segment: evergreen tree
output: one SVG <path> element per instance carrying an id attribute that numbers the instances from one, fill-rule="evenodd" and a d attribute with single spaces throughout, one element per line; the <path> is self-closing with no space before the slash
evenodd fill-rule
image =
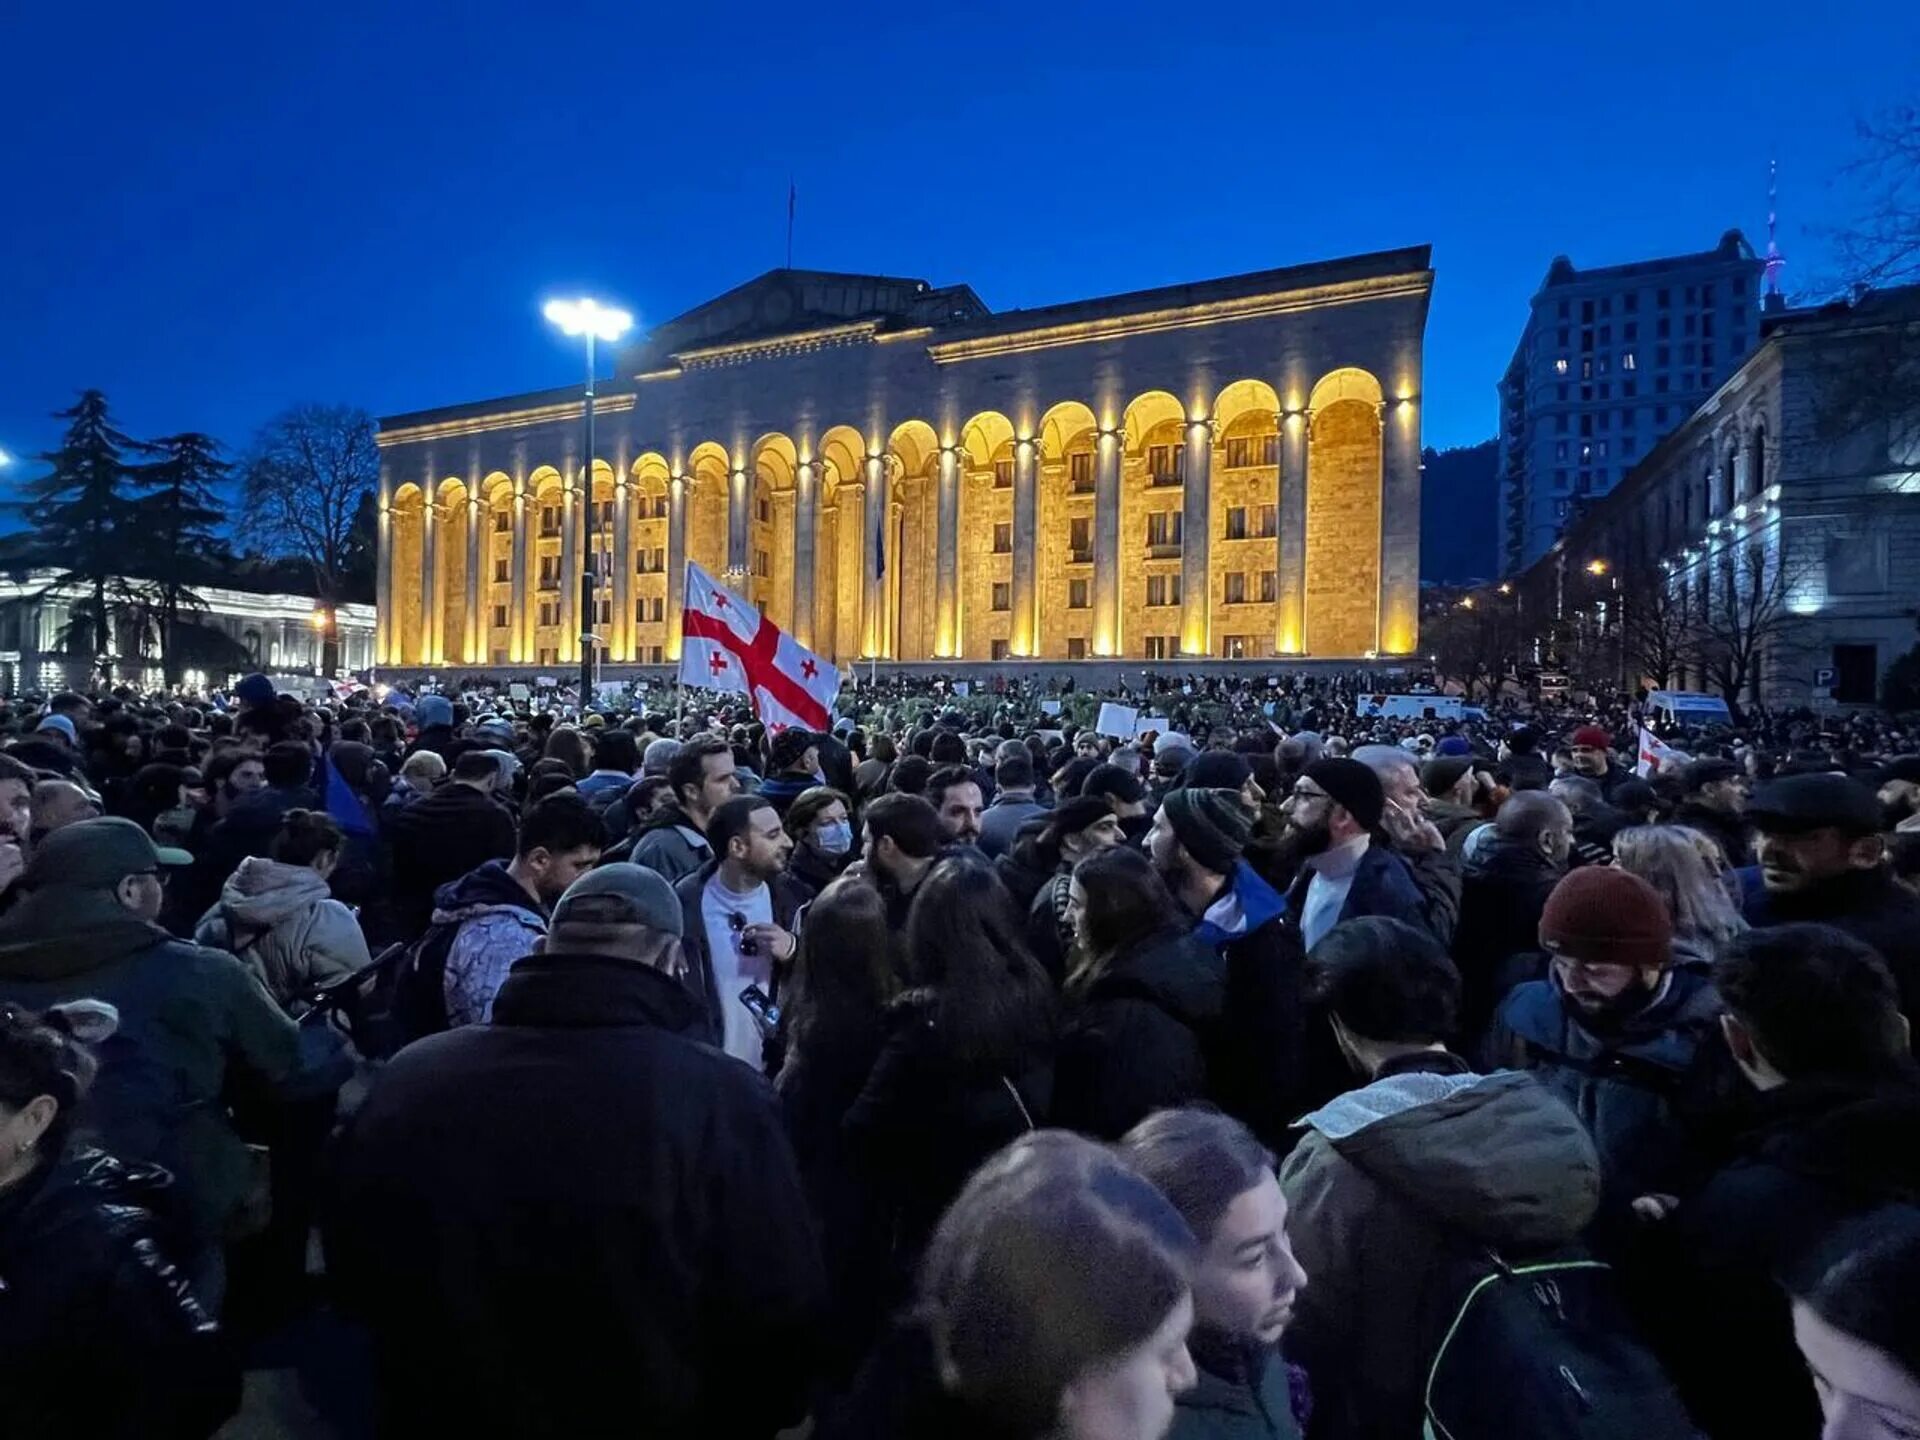
<path id="1" fill-rule="evenodd" d="M 134 566 L 144 581 L 148 613 L 159 639 L 163 672 L 169 685 L 179 682 L 181 670 L 181 618 L 203 612 L 207 605 L 194 588 L 231 564 L 226 545 L 216 531 L 224 517 L 216 491 L 233 467 L 220 457 L 220 444 L 209 435 L 189 432 L 152 441 L 148 448 L 161 458 L 132 470 L 132 482 L 143 493 L 133 504 L 133 518 L 140 551 Z"/>
<path id="2" fill-rule="evenodd" d="M 32 531 L 11 549 L 28 566 L 53 568 L 58 574 L 49 589 L 80 592 L 60 639 L 66 649 L 97 657 L 107 679 L 111 679 L 114 623 L 133 609 L 138 599 L 126 583 L 133 536 L 126 485 L 130 474 L 123 452 L 140 448 L 112 424 L 103 392 L 84 391 L 73 407 L 54 416 L 69 423 L 59 449 L 39 456 L 49 467 L 48 472 L 23 484 L 28 498 L 11 506 L 27 520 Z"/>

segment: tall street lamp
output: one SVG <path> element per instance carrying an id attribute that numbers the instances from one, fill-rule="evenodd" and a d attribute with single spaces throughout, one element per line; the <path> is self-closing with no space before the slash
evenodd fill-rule
<path id="1" fill-rule="evenodd" d="M 592 537 L 596 341 L 618 342 L 632 326 L 632 316 L 626 311 L 601 305 L 590 298 L 548 301 L 542 313 L 567 335 L 586 337 L 586 379 L 584 402 L 583 493 L 579 502 L 578 543 L 581 572 L 579 599 L 580 688 L 579 707 L 584 715 L 591 691 L 594 671 L 595 573 L 591 547 Z"/>

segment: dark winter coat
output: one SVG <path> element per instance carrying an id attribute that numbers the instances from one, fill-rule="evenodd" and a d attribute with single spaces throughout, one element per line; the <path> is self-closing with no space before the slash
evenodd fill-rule
<path id="1" fill-rule="evenodd" d="M 725 997 L 720 994 L 715 978 L 702 909 L 703 890 L 718 869 L 719 861 L 713 859 L 675 884 L 675 892 L 681 903 L 683 915 L 682 947 L 686 960 L 685 985 L 706 1016 L 706 1030 L 698 1037 L 716 1046 L 722 1045 L 724 1033 L 723 1005 Z M 797 912 L 811 898 L 804 888 L 782 873 L 769 882 L 773 923 L 797 935 Z"/>
<path id="2" fill-rule="evenodd" d="M 1753 828 L 1740 816 L 1694 801 L 1687 801 L 1679 806 L 1674 815 L 1674 823 L 1694 829 L 1714 840 L 1719 846 L 1728 866 L 1737 869 L 1753 864 Z"/>
<path id="3" fill-rule="evenodd" d="M 388 1064 L 343 1139 L 328 1249 L 330 1272 L 375 1333 L 383 1418 L 391 1434 L 570 1436 L 605 1433 L 610 1415 L 642 1416 L 651 1436 L 763 1435 L 800 1418 L 824 1293 L 818 1250 L 778 1106 L 763 1079 L 700 1041 L 702 1012 L 679 984 L 651 968 L 607 956 L 536 955 L 517 963 L 496 999 L 492 1022 L 435 1035 L 407 1047 Z"/>
<path id="4" fill-rule="evenodd" d="M 1154 1110 L 1189 1103 L 1209 1094 L 1207 1057 L 1221 1020 L 1226 966 L 1219 953 L 1182 929 L 1174 928 L 1144 938 L 1117 954 L 1077 997 L 1070 996 L 1058 1054 L 1052 1122 L 1106 1140 L 1115 1140 Z"/>
<path id="5" fill-rule="evenodd" d="M 436 891 L 443 885 L 455 881 L 492 859 L 512 859 L 516 846 L 516 827 L 512 814 L 489 794 L 462 782 L 448 781 L 389 819 L 385 834 L 390 847 L 393 901 L 400 930 L 408 939 L 419 936 L 429 923 Z"/>
<path id="6" fill-rule="evenodd" d="M 1447 919 L 1442 927 L 1430 914 L 1429 901 L 1406 856 L 1377 841 L 1369 846 L 1359 860 L 1336 923 L 1372 915 L 1398 919 L 1433 933 L 1443 946 L 1451 940 L 1459 902 L 1459 876 L 1450 858 L 1440 854 L 1434 874 L 1451 872 L 1452 885 Z M 1287 908 L 1295 918 L 1303 913 L 1313 871 L 1303 866 L 1287 892 Z"/>
<path id="7" fill-rule="evenodd" d="M 867 1360 L 849 1393 L 819 1417 L 814 1440 L 1038 1440 L 1054 1431 L 1051 1423 L 1034 1430 L 1000 1423 L 948 1392 L 942 1385 L 933 1339 L 925 1324 L 911 1315 L 903 1316 L 890 1327 Z"/>
<path id="8" fill-rule="evenodd" d="M 238 1408 L 240 1372 L 213 1319 L 204 1311 L 159 1242 L 153 1209 L 163 1201 L 170 1180 L 158 1167 L 126 1164 L 97 1150 L 79 1149 L 30 1176 L 0 1198 L 0 1431 L 18 1437 L 96 1437 L 100 1440 L 202 1440 Z"/>
<path id="9" fill-rule="evenodd" d="M 809 898 L 815 897 L 837 878 L 853 858 L 852 852 L 837 856 L 828 855 L 818 849 L 810 840 L 803 839 L 796 842 L 789 858 L 787 876 L 806 891 Z"/>
<path id="10" fill-rule="evenodd" d="M 1773 894 L 1756 884 L 1747 893 L 1744 914 L 1750 925 L 1758 927 L 1800 922 L 1817 922 L 1835 926 L 1875 949 L 1885 961 L 1899 988 L 1902 1013 L 1920 1019 L 1920 899 L 1896 882 L 1884 866 L 1868 870 L 1850 870 L 1795 894 Z"/>
<path id="11" fill-rule="evenodd" d="M 1175 1419 L 1166 1440 L 1300 1440 L 1306 1424 L 1307 1399 L 1305 1375 L 1286 1363 L 1273 1348 L 1219 1334 L 1197 1323 L 1189 1336 L 1189 1349 L 1196 1366 L 1196 1385 L 1176 1397 Z"/>
<path id="12" fill-rule="evenodd" d="M 1463 1040 L 1478 1041 L 1508 990 L 1535 975 L 1529 962 L 1539 949 L 1538 924 L 1547 899 L 1565 872 L 1534 844 L 1501 837 L 1483 854 L 1479 864 L 1467 870 L 1463 877 L 1460 920 L 1451 951 L 1463 983 L 1460 1031 Z"/>
<path id="13" fill-rule="evenodd" d="M 794 800 L 802 793 L 821 784 L 820 779 L 810 772 L 782 772 L 771 776 L 763 781 L 757 793 L 760 798 L 777 811 L 783 818 Z"/>
<path id="14" fill-rule="evenodd" d="M 1601 1164 L 1581 1123 L 1533 1078 L 1511 1072 L 1477 1077 L 1449 1057 L 1410 1057 L 1417 1067 L 1446 1061 L 1455 1073 L 1399 1070 L 1330 1103 L 1301 1121 L 1307 1132 L 1280 1171 L 1293 1250 L 1311 1279 L 1299 1296 L 1286 1343 L 1312 1379 L 1317 1424 L 1344 1440 L 1383 1440 L 1420 1435 L 1423 1389 L 1442 1319 L 1460 1300 L 1454 1280 L 1462 1247 L 1489 1247 L 1511 1262 L 1558 1249 L 1574 1241 L 1595 1213 Z"/>
<path id="15" fill-rule="evenodd" d="M 1218 1052 L 1209 1084 L 1221 1108 L 1243 1121 L 1271 1147 L 1284 1148 L 1287 1128 L 1301 1111 L 1308 1090 L 1307 1021 L 1303 990 L 1304 948 L 1297 925 L 1291 921 L 1285 900 L 1243 861 L 1228 881 L 1242 922 L 1230 931 L 1204 918 L 1195 936 L 1214 947 L 1224 961 L 1224 994 Z M 1208 908 L 1215 915 L 1225 891 Z"/>
<path id="16" fill-rule="evenodd" d="M 693 825 L 678 804 L 670 804 L 647 819 L 628 857 L 632 862 L 654 870 L 674 885 L 712 860 L 713 853 L 702 829 Z"/>

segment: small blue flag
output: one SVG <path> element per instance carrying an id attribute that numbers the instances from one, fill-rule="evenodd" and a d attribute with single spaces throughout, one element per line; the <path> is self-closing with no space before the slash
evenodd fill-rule
<path id="1" fill-rule="evenodd" d="M 339 823 L 343 831 L 349 836 L 370 837 L 376 833 L 374 822 L 364 803 L 354 792 L 329 758 L 321 761 L 325 774 L 323 793 L 327 813 Z"/>

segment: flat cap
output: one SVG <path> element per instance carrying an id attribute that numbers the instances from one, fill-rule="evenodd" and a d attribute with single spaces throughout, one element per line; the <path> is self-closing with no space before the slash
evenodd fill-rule
<path id="1" fill-rule="evenodd" d="M 1780 777 L 1761 787 L 1747 806 L 1746 815 L 1762 832 L 1793 833 L 1829 828 L 1860 836 L 1878 833 L 1884 822 L 1875 792 L 1859 781 L 1831 771 Z"/>

